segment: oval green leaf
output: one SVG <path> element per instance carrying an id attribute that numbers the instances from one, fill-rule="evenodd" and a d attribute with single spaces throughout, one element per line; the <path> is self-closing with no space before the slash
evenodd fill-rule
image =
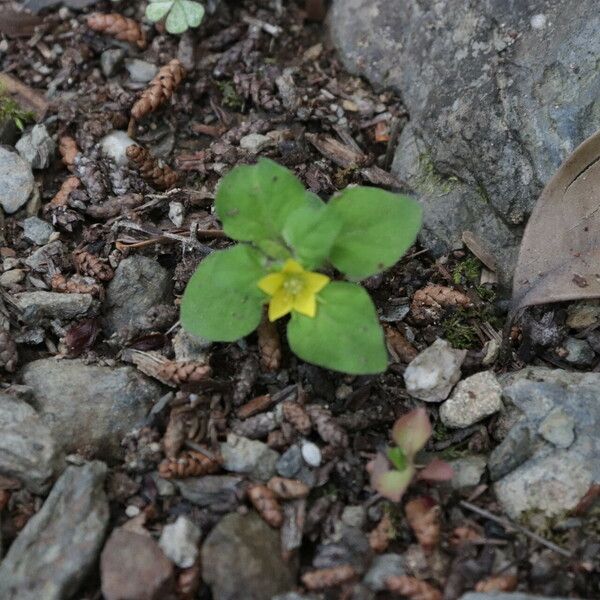
<path id="1" fill-rule="evenodd" d="M 367 187 L 355 187 L 347 189 L 330 201 L 329 206 L 343 225 L 331 252 L 330 259 L 335 267 L 353 279 L 362 279 L 375 274 L 395 264 L 414 242 L 421 226 L 422 214 L 421 206 L 415 201 L 406 196 L 394 194 L 380 189 Z"/>
<path id="2" fill-rule="evenodd" d="M 187 285 L 181 304 L 181 322 L 184 329 L 190 333 L 212 341 L 234 341 L 247 335 L 257 327 L 261 319 L 263 304 L 267 297 L 258 287 L 256 282 L 267 273 L 262 263 L 264 255 L 249 246 L 242 244 L 226 250 L 215 252 L 203 260 Z"/>
<path id="3" fill-rule="evenodd" d="M 205 9 L 200 3 L 189 0 L 180 0 L 185 12 L 188 26 L 193 28 L 199 26 L 203 18 L 205 13 Z"/>
<path id="4" fill-rule="evenodd" d="M 185 32 L 188 28 L 188 24 L 185 10 L 179 0 L 175 0 L 175 1 L 171 9 L 165 22 L 165 26 L 168 32 L 172 34 L 179 34 Z"/>
<path id="5" fill-rule="evenodd" d="M 216 212 L 223 225 L 223 229 L 228 236 L 239 241 L 246 241 L 258 243 L 268 240 L 282 241 L 282 230 L 290 214 L 308 202 L 308 198 L 302 184 L 291 171 L 268 159 L 261 159 L 256 165 L 236 167 L 222 179 L 217 191 L 215 203 Z"/>
<path id="6" fill-rule="evenodd" d="M 153 22 L 157 22 L 164 18 L 167 14 L 173 5 L 173 0 L 160 0 L 149 3 L 146 9 L 145 15 L 149 20 Z"/>
<path id="7" fill-rule="evenodd" d="M 351 374 L 373 374 L 385 371 L 388 361 L 383 332 L 378 320 L 375 308 L 367 292 L 358 285 L 346 282 L 331 282 L 318 294 L 317 315 L 312 318 L 294 312 L 288 326 L 287 334 L 292 351 L 304 360 L 322 367 Z"/>

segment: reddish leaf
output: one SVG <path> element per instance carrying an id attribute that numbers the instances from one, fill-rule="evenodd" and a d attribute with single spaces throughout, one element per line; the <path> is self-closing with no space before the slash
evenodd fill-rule
<path id="1" fill-rule="evenodd" d="M 375 460 L 369 463 L 367 468 L 371 475 L 371 487 L 383 496 L 395 502 L 399 502 L 409 485 L 414 475 L 414 469 L 411 465 L 403 471 L 391 470 L 388 460 L 382 454 L 378 454 Z"/>
<path id="2" fill-rule="evenodd" d="M 410 460 L 420 450 L 425 446 L 432 433 L 431 425 L 426 410 L 421 407 L 410 412 L 397 420 L 392 429 L 392 437 L 394 441 L 404 452 Z"/>
<path id="3" fill-rule="evenodd" d="M 85 350 L 91 348 L 100 332 L 100 328 L 97 319 L 87 319 L 73 325 L 67 330 L 64 341 L 69 351 L 69 355 L 76 356 L 80 354 Z"/>
<path id="4" fill-rule="evenodd" d="M 447 481 L 451 480 L 454 475 L 453 467 L 445 461 L 438 459 L 434 459 L 432 462 L 419 472 L 417 479 L 433 483 Z"/>

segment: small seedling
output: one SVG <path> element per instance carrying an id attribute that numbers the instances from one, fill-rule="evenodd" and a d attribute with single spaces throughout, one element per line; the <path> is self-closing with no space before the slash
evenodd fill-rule
<path id="1" fill-rule="evenodd" d="M 35 114 L 31 111 L 24 110 L 14 99 L 10 97 L 5 89 L 0 85 L 0 122 L 8 121 L 12 121 L 19 130 L 23 131 L 27 122 L 31 122 L 35 120 Z"/>
<path id="2" fill-rule="evenodd" d="M 371 487 L 383 496 L 398 503 L 415 477 L 420 480 L 431 482 L 447 481 L 453 477 L 452 467 L 444 461 L 436 459 L 420 470 L 416 466 L 415 457 L 418 452 L 423 449 L 432 434 L 432 428 L 427 413 L 422 407 L 414 410 L 397 420 L 393 427 L 391 435 L 396 446 L 387 449 L 386 453 L 378 453 L 377 457 L 367 466 L 371 476 Z"/>
<path id="3" fill-rule="evenodd" d="M 287 335 L 291 350 L 304 360 L 326 368 L 353 374 L 381 373 L 388 365 L 383 333 L 373 302 L 363 287 L 356 283 L 337 279 L 334 268 L 353 282 L 369 277 L 395 264 L 415 240 L 421 221 L 421 206 L 409 198 L 370 187 L 351 187 L 336 195 L 326 204 L 305 189 L 293 173 L 272 161 L 264 159 L 254 166 L 239 166 L 224 177 L 217 190 L 215 208 L 226 235 L 242 243 L 228 249 L 215 252 L 203 260 L 188 284 L 181 305 L 181 322 L 186 331 L 212 341 L 234 341 L 252 332 L 260 323 L 264 304 L 268 304 L 268 317 L 272 322 L 290 314 Z"/>
<path id="4" fill-rule="evenodd" d="M 157 22 L 165 19 L 165 26 L 168 32 L 174 34 L 180 34 L 184 32 L 189 28 L 194 28 L 199 26 L 203 19 L 205 11 L 204 7 L 198 2 L 190 0 L 151 0 L 146 9 L 146 17 L 153 22 Z"/>

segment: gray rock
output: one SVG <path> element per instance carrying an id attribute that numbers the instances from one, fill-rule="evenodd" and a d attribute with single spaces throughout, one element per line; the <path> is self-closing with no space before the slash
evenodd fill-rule
<path id="1" fill-rule="evenodd" d="M 31 165 L 15 152 L 11 151 L 4 147 L 0 146 L 0 181 L 2 181 L 2 185 L 0 189 L 0 204 L 6 213 L 11 214 L 15 212 L 25 204 L 33 191 L 34 181 Z"/>
<path id="2" fill-rule="evenodd" d="M 268 146 L 272 144 L 272 140 L 267 136 L 260 134 L 254 133 L 245 136 L 240 139 L 240 147 L 245 150 L 251 154 L 256 154 Z"/>
<path id="3" fill-rule="evenodd" d="M 497 592 L 487 593 L 469 592 L 461 597 L 460 600 L 569 600 L 565 597 L 552 597 L 533 595 L 518 592 L 512 593 L 507 593 Z"/>
<path id="4" fill-rule="evenodd" d="M 45 125 L 37 124 L 29 131 L 21 137 L 15 146 L 21 157 L 30 163 L 33 169 L 42 169 L 48 167 L 54 155 L 56 148 L 56 143 L 49 135 Z"/>
<path id="5" fill-rule="evenodd" d="M 405 562 L 403 557 L 398 554 L 389 553 L 376 556 L 364 578 L 363 583 L 372 590 L 376 592 L 382 591 L 386 589 L 385 581 L 392 576 L 402 576 L 406 574 L 405 569 Z"/>
<path id="6" fill-rule="evenodd" d="M 520 420 L 518 424 L 512 427 L 502 442 L 491 453 L 488 463 L 488 468 L 492 481 L 496 481 L 516 468 L 523 463 L 533 454 L 536 443 L 536 438 L 535 431 L 532 432 L 530 428 L 525 421 Z"/>
<path id="7" fill-rule="evenodd" d="M 23 234 L 26 239 L 39 246 L 42 246 L 48 242 L 55 230 L 51 224 L 37 217 L 33 216 L 23 220 Z"/>
<path id="8" fill-rule="evenodd" d="M 54 477 L 63 467 L 62 456 L 49 430 L 32 407 L 24 401 L 5 395 L 0 395 L 0 474 L 18 479 L 27 489 L 36 494 L 42 494 L 47 491 Z"/>
<path id="9" fill-rule="evenodd" d="M 232 434 L 227 435 L 227 442 L 221 444 L 220 449 L 223 460 L 223 468 L 228 471 L 236 473 L 247 474 L 260 481 L 266 481 L 276 474 L 276 464 L 279 458 L 279 453 L 268 447 L 265 443 Z"/>
<path id="10" fill-rule="evenodd" d="M 106 315 L 106 328 L 111 333 L 131 324 L 141 315 L 145 314 L 148 309 L 159 304 L 169 302 L 172 285 L 171 279 L 168 272 L 154 260 L 143 256 L 133 256 L 120 262 L 114 277 L 108 285 L 105 305 Z"/>
<path id="11" fill-rule="evenodd" d="M 503 390 L 492 371 L 485 371 L 476 374 L 458 383 L 451 397 L 440 408 L 440 417 L 445 426 L 452 428 L 462 428 L 467 427 L 501 410 L 502 406 L 501 394 Z"/>
<path id="12" fill-rule="evenodd" d="M 91 6 L 97 3 L 97 0 L 25 0 L 23 7 L 35 13 L 47 8 L 59 5 L 63 5 L 70 8 L 79 9 L 83 9 Z"/>
<path id="13" fill-rule="evenodd" d="M 586 340 L 569 337 L 564 340 L 563 345 L 567 353 L 564 360 L 573 365 L 582 367 L 591 365 L 595 359 L 595 354 L 591 346 Z"/>
<path id="14" fill-rule="evenodd" d="M 142 375 L 133 367 L 106 367 L 87 365 L 81 360 L 57 360 L 49 358 L 35 361 L 28 364 L 23 371 L 23 382 L 32 388 L 34 396 L 32 403 L 46 424 L 50 427 L 55 439 L 66 452 L 79 452 L 85 455 L 99 456 L 108 459 L 115 459 L 121 455 L 120 443 L 123 437 L 143 419 L 161 393 L 160 386 Z"/>
<path id="15" fill-rule="evenodd" d="M 60 264 L 66 257 L 66 253 L 65 248 L 61 241 L 55 240 L 32 252 L 30 256 L 25 259 L 25 264 L 34 271 L 39 272 L 47 270 L 49 264 L 54 262 Z"/>
<path id="16" fill-rule="evenodd" d="M 600 320 L 600 303 L 597 301 L 589 301 L 585 302 L 579 302 L 570 304 L 567 308 L 567 317 L 566 322 L 567 326 L 573 329 L 580 330 L 585 329 L 594 325 Z"/>
<path id="17" fill-rule="evenodd" d="M 182 329 L 181 328 L 173 338 L 172 343 L 176 359 L 179 361 L 189 361 L 208 362 L 208 351 L 212 343 L 193 335 Z"/>
<path id="18" fill-rule="evenodd" d="M 344 508 L 341 517 L 341 519 L 344 524 L 348 526 L 360 529 L 365 525 L 367 516 L 365 507 L 361 505 L 349 505 Z"/>
<path id="19" fill-rule="evenodd" d="M 269 527 L 256 513 L 252 512 L 246 515 L 229 514 L 222 519 L 211 532 L 202 546 L 202 578 L 211 588 L 214 600 L 271 600 L 274 595 L 294 589 L 296 582 L 296 572 L 293 561 L 286 562 L 282 559 L 278 531 Z"/>
<path id="20" fill-rule="evenodd" d="M 125 51 L 120 48 L 110 48 L 102 52 L 100 59 L 101 70 L 106 78 L 114 76 L 122 64 L 125 56 Z"/>
<path id="21" fill-rule="evenodd" d="M 522 226 L 541 189 L 565 157 L 598 127 L 597 109 L 600 85 L 595 57 L 600 51 L 600 40 L 597 35 L 600 19 L 595 1 L 587 0 L 574 4 L 566 0 L 544 0 L 505 2 L 489 0 L 473 3 L 456 0 L 424 3 L 419 0 L 409 0 L 400 4 L 392 0 L 334 0 L 330 18 L 333 39 L 346 66 L 382 88 L 392 88 L 401 93 L 411 118 L 401 134 L 393 170 L 420 193 L 425 210 L 422 238 L 426 246 L 440 253 L 459 245 L 463 230 L 475 231 L 498 261 L 504 282 L 512 270 Z"/>
<path id="22" fill-rule="evenodd" d="M 174 564 L 183 569 L 191 567 L 195 562 L 199 553 L 199 543 L 202 533 L 199 527 L 185 516 L 179 516 L 175 522 L 164 527 L 159 541 L 159 545 L 166 557 L 170 559 Z"/>
<path id="23" fill-rule="evenodd" d="M 201 507 L 209 507 L 214 511 L 224 513 L 234 511 L 239 504 L 244 495 L 243 486 L 244 479 L 240 477 L 224 475 L 210 475 L 198 478 L 186 478 L 175 482 L 182 496 L 189 501 Z"/>
<path id="24" fill-rule="evenodd" d="M 126 155 L 127 148 L 131 145 L 138 145 L 135 141 L 128 136 L 127 132 L 119 130 L 113 130 L 101 139 L 99 143 L 101 150 L 104 155 L 113 159 L 118 166 L 124 166 L 128 164 L 128 159 Z"/>
<path id="25" fill-rule="evenodd" d="M 93 462 L 80 467 L 69 466 L 54 486 L 40 511 L 32 517 L 11 546 L 7 555 L 0 564 L 0 597 L 4 600 L 61 600 L 73 597 L 95 564 L 101 548 L 109 518 L 109 505 L 103 486 L 107 470 L 103 463 Z"/>
<path id="26" fill-rule="evenodd" d="M 125 60 L 125 65 L 131 80 L 138 83 L 146 83 L 153 79 L 158 71 L 158 67 L 155 65 L 146 61 L 138 59 Z"/>
<path id="27" fill-rule="evenodd" d="M 466 356 L 466 350 L 456 350 L 445 340 L 437 339 L 433 344 L 421 352 L 408 366 L 404 374 L 406 389 L 411 396 L 429 402 L 440 402 L 446 399 L 453 387 L 460 378 L 461 372 L 460 368 Z"/>
<path id="28" fill-rule="evenodd" d="M 495 483 L 495 492 L 505 511 L 512 517 L 517 517 L 526 511 L 535 510 L 548 517 L 565 513 L 575 507 L 593 484 L 600 484 L 600 443 L 597 432 L 600 427 L 600 374 L 571 372 L 538 368 L 528 368 L 503 378 L 505 401 L 514 405 L 522 412 L 522 416 L 499 448 L 512 436 L 521 435 L 526 430 L 531 439 L 527 449 L 529 456 Z M 569 440 L 572 423 L 574 439 L 568 448 L 558 447 L 555 442 L 566 444 Z M 540 432 L 552 438 L 550 442 Z"/>
<path id="29" fill-rule="evenodd" d="M 301 450 L 298 445 L 295 444 L 291 446 L 281 455 L 276 464 L 277 474 L 283 477 L 292 478 L 296 476 L 302 468 L 304 463 Z"/>
<path id="30" fill-rule="evenodd" d="M 451 485 L 453 489 L 460 489 L 473 486 L 478 485 L 485 470 L 488 462 L 484 456 L 469 456 L 449 462 L 454 471 L 454 475 L 451 481 Z"/>
<path id="31" fill-rule="evenodd" d="M 25 271 L 21 269 L 14 269 L 5 272 L 0 275 L 0 286 L 5 287 L 11 287 L 20 283 L 25 279 Z"/>
<path id="32" fill-rule="evenodd" d="M 93 297 L 89 294 L 64 294 L 56 292 L 40 291 L 33 292 L 25 292 L 13 295 L 13 299 L 17 305 L 23 312 L 22 317 L 24 321 L 29 324 L 39 324 L 40 320 L 45 318 L 67 320 L 85 316 L 90 311 L 94 304 Z"/>

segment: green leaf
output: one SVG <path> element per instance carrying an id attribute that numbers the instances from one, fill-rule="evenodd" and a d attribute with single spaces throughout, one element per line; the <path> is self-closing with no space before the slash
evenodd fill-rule
<path id="1" fill-rule="evenodd" d="M 392 431 L 392 439 L 404 452 L 411 460 L 417 452 L 424 448 L 432 433 L 432 429 L 428 415 L 424 408 L 418 408 L 411 411 L 397 420 L 394 425 Z"/>
<path id="2" fill-rule="evenodd" d="M 191 27 L 198 27 L 202 21 L 205 13 L 205 10 L 203 6 L 197 2 L 189 0 L 180 0 L 185 12 L 188 26 Z"/>
<path id="3" fill-rule="evenodd" d="M 153 22 L 157 22 L 164 18 L 174 4 L 173 0 L 159 0 L 151 2 L 147 7 L 145 15 L 149 20 Z"/>
<path id="4" fill-rule="evenodd" d="M 298 260 L 307 268 L 316 269 L 327 259 L 334 242 L 341 228 L 341 224 L 334 214 L 328 210 L 326 205 L 322 204 L 316 207 L 306 206 L 299 208 L 290 215 L 283 230 L 283 237 L 287 244 L 292 247 Z"/>
<path id="5" fill-rule="evenodd" d="M 181 320 L 183 328 L 193 334 L 211 341 L 233 341 L 243 337 L 253 331 L 259 325 L 266 296 L 258 287 L 257 282 L 267 273 L 262 264 L 263 254 L 244 243 L 229 249 L 215 252 L 203 260 L 187 285 L 181 304 Z"/>
<path id="6" fill-rule="evenodd" d="M 283 228 L 290 214 L 308 202 L 308 197 L 300 181 L 287 169 L 268 159 L 261 159 L 255 166 L 237 166 L 222 179 L 217 191 L 215 205 L 217 214 L 223 225 L 223 229 L 228 236 L 239 241 L 259 242 L 269 240 L 282 241 L 281 236 Z"/>
<path id="7" fill-rule="evenodd" d="M 168 32 L 172 34 L 179 34 L 185 32 L 188 28 L 188 23 L 185 10 L 182 4 L 177 0 L 175 1 L 171 9 L 165 22 L 165 26 Z"/>
<path id="8" fill-rule="evenodd" d="M 408 463 L 407 458 L 401 448 L 395 447 L 387 450 L 387 457 L 392 464 L 393 464 L 395 468 L 401 471 L 407 468 Z"/>
<path id="9" fill-rule="evenodd" d="M 330 258 L 333 265 L 351 278 L 360 279 L 373 275 L 395 264 L 414 242 L 421 225 L 422 210 L 419 204 L 406 196 L 393 194 L 376 188 L 362 187 L 355 187 L 347 189 L 330 201 L 329 206 L 342 223 L 342 229 L 333 247 Z"/>
<path id="10" fill-rule="evenodd" d="M 387 355 L 382 328 L 378 321 L 374 305 L 367 292 L 358 285 L 346 282 L 331 282 L 318 295 L 317 315 L 312 318 L 294 312 L 288 326 L 288 338 L 292 351 L 302 359 L 325 368 L 352 374 L 371 374 L 385 371 L 387 364 Z"/>

